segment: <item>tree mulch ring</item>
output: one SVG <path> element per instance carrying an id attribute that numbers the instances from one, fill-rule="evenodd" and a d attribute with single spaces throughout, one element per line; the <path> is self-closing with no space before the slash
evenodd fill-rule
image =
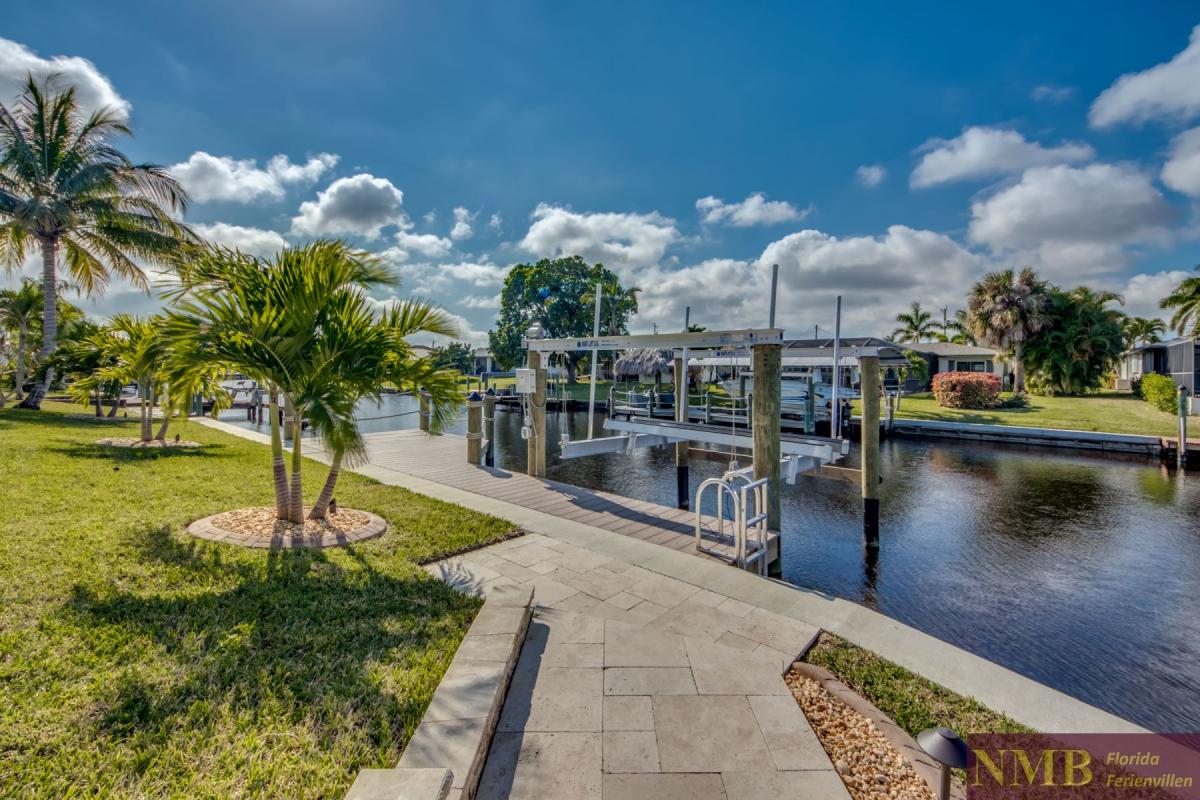
<path id="1" fill-rule="evenodd" d="M 161 440 L 153 439 L 149 441 L 143 441 L 139 438 L 109 437 L 95 441 L 97 445 L 113 447 L 140 449 L 187 448 L 199 448 L 203 446 L 200 442 L 188 440 Z"/>
<path id="2" fill-rule="evenodd" d="M 342 546 L 382 536 L 388 524 L 379 516 L 369 512 L 353 509 L 339 508 L 336 513 L 323 520 L 306 519 L 302 525 L 278 520 L 275 507 L 258 507 L 233 510 L 198 520 L 188 526 L 187 533 L 200 538 L 248 547 L 276 549 L 303 548 L 320 548 Z"/>

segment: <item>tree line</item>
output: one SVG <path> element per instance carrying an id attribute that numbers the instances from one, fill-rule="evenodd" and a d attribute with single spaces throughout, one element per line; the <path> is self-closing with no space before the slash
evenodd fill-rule
<path id="1" fill-rule="evenodd" d="M 1075 395 L 1100 388 L 1117 364 L 1122 353 L 1134 347 L 1160 341 L 1169 327 L 1191 337 L 1200 337 L 1200 277 L 1189 277 L 1159 303 L 1163 309 L 1175 309 L 1169 324 L 1160 319 L 1128 315 L 1111 305 L 1124 303 L 1120 295 L 1083 286 L 1067 290 L 1040 278 L 1033 269 L 989 272 L 969 290 L 965 309 L 956 310 L 953 315 L 944 307 L 940 321 L 917 301 L 895 318 L 898 326 L 892 333 L 893 340 L 906 343 L 937 341 L 986 346 L 1013 364 L 1013 390 L 1055 395 Z"/>

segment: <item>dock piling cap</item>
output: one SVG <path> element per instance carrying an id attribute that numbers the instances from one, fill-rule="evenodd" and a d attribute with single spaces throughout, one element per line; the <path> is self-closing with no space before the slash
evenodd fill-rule
<path id="1" fill-rule="evenodd" d="M 478 391 L 471 391 L 466 399 L 470 402 L 482 402 L 482 397 Z"/>
<path id="2" fill-rule="evenodd" d="M 922 731 L 917 737 L 917 742 L 924 751 L 941 764 L 954 768 L 966 768 L 968 763 L 968 749 L 966 744 L 960 736 L 951 729 L 943 726 Z"/>

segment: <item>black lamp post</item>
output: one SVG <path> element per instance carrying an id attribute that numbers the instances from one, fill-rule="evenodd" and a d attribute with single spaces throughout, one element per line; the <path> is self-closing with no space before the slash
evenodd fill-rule
<path id="1" fill-rule="evenodd" d="M 966 768 L 968 761 L 968 749 L 966 744 L 958 734 L 945 726 L 922 731 L 917 737 L 917 742 L 924 752 L 938 762 L 941 767 L 941 781 L 939 795 L 939 800 L 949 800 L 950 794 L 951 768 Z"/>

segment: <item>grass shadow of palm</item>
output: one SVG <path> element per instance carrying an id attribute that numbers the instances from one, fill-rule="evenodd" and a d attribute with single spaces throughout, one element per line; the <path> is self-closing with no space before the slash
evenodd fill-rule
<path id="1" fill-rule="evenodd" d="M 201 447 L 189 447 L 139 448 L 104 445 L 94 442 L 84 443 L 69 439 L 60 439 L 58 445 L 47 447 L 48 451 L 73 458 L 114 461 L 122 463 L 131 463 L 153 461 L 166 458 L 209 458 L 220 455 L 225 446 L 218 444 L 206 443 Z"/>
<path id="2" fill-rule="evenodd" d="M 348 735 L 374 755 L 401 742 L 418 722 L 441 673 L 430 665 L 439 653 L 449 656 L 478 605 L 409 564 L 394 573 L 373 569 L 359 554 L 352 554 L 352 564 L 335 563 L 322 551 L 296 550 L 265 553 L 265 559 L 224 557 L 222 547 L 176 540 L 164 526 L 144 532 L 137 543 L 142 559 L 177 571 L 185 580 L 179 592 L 148 594 L 76 586 L 63 611 L 75 624 L 118 631 L 149 646 L 170 667 L 154 669 L 155 681 L 131 664 L 118 675 L 94 720 L 98 735 L 119 739 L 137 737 L 140 746 L 165 746 L 179 727 L 197 725 L 197 710 L 235 709 L 238 713 L 281 715 L 314 731 L 320 748 Z M 388 691 L 376 675 L 384 664 L 398 686 L 415 685 L 412 691 Z"/>

